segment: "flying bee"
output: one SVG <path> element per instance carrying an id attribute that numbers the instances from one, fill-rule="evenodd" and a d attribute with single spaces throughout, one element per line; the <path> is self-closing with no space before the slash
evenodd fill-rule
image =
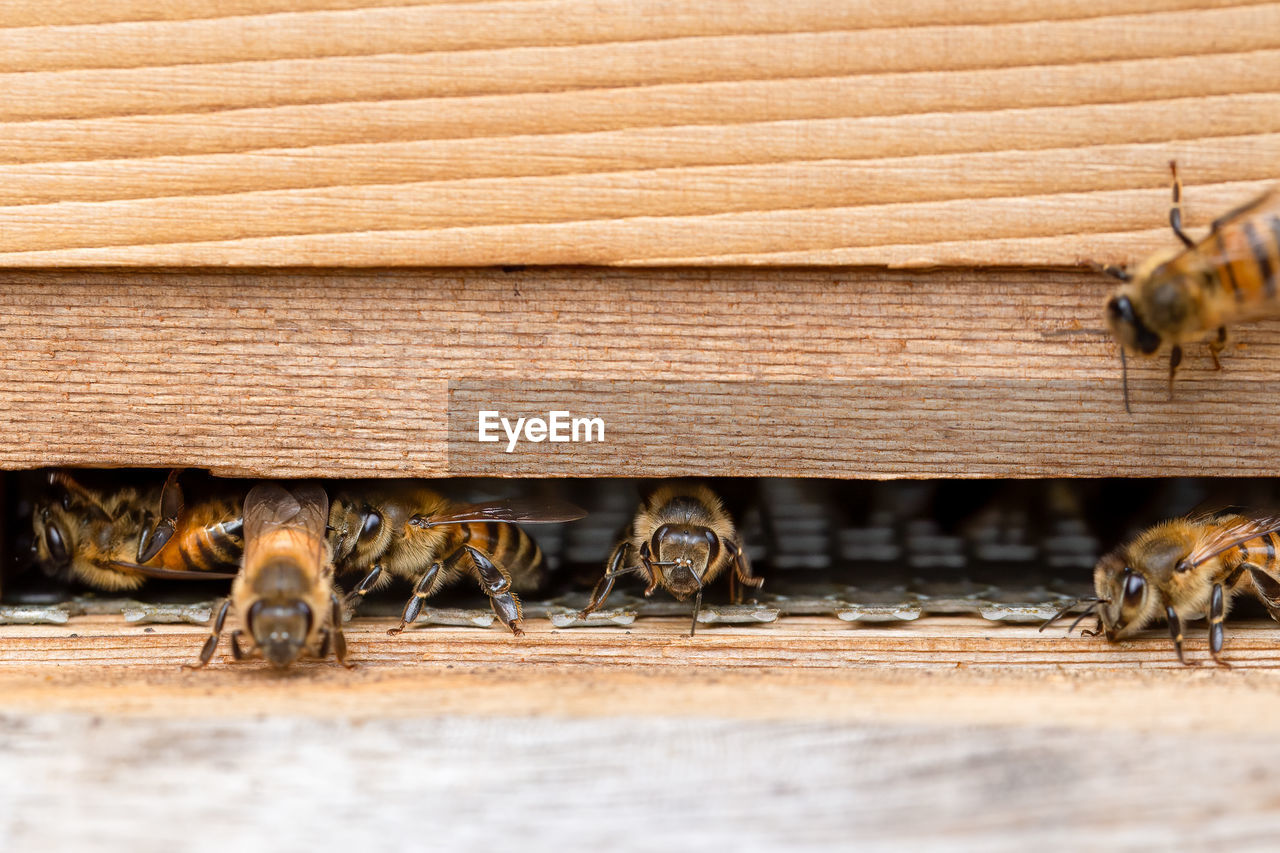
<path id="1" fill-rule="evenodd" d="M 35 504 L 33 515 L 34 548 L 37 562 L 53 573 L 64 573 L 73 579 L 98 589 L 116 591 L 138 589 L 148 577 L 180 579 L 226 579 L 234 576 L 234 564 L 186 562 L 177 549 L 157 553 L 158 548 L 145 554 L 148 532 L 157 521 L 153 508 L 161 504 L 163 490 L 154 486 L 125 486 L 112 490 L 98 490 L 85 487 L 65 471 L 53 471 L 48 476 L 48 484 L 56 490 L 54 495 Z"/>
<path id="2" fill-rule="evenodd" d="M 565 503 L 509 500 L 460 505 L 423 486 L 412 483 L 377 484 L 335 496 L 329 519 L 331 541 L 339 573 L 367 572 L 347 598 L 354 604 L 391 577 L 402 577 L 414 585 L 413 595 L 404 607 L 400 624 L 388 632 L 395 635 L 418 618 L 426 598 L 466 575 L 474 578 L 488 597 L 497 618 L 517 636 L 524 634 L 519 594 L 537 589 L 545 580 L 546 564 L 540 547 L 517 523 L 548 523 L 574 521 L 586 515 L 581 509 Z"/>
<path id="3" fill-rule="evenodd" d="M 1106 324 L 1120 346 L 1125 406 L 1129 411 L 1126 352 L 1149 357 L 1166 345 L 1170 345 L 1169 394 L 1186 344 L 1210 338 L 1208 346 L 1216 369 L 1220 369 L 1219 353 L 1227 346 L 1229 324 L 1280 313 L 1277 289 L 1280 279 L 1280 187 L 1274 188 L 1213 222 L 1208 236 L 1196 243 L 1181 228 L 1181 186 L 1174 161 L 1170 163 L 1174 181 L 1169 221 L 1183 247 L 1151 257 L 1131 273 L 1110 266 L 1105 271 L 1124 282 L 1105 305 Z"/>
<path id="4" fill-rule="evenodd" d="M 330 500 L 322 487 L 310 483 L 289 490 L 277 483 L 263 483 L 252 487 L 244 501 L 244 549 L 241 568 L 232 584 L 231 595 L 220 605 L 212 630 L 201 651 L 197 666 L 205 666 L 214 655 L 231 606 L 241 617 L 244 627 L 231 632 L 230 641 L 234 659 L 260 655 L 277 668 L 285 668 L 304 654 L 325 658 L 332 646 L 336 659 L 346 667 L 346 648 L 342 625 L 342 605 L 333 584 L 333 566 L 326 531 Z M 247 632 L 249 648 L 243 650 L 238 639 Z"/>
<path id="5" fill-rule="evenodd" d="M 1229 513 L 1168 520 L 1147 530 L 1099 560 L 1094 575 L 1096 598 L 1073 603 L 1043 625 L 1041 631 L 1083 602 L 1086 606 L 1070 628 L 1092 614 L 1098 621 L 1092 634 L 1103 633 L 1110 642 L 1130 637 L 1164 614 L 1180 662 L 1187 663 L 1183 650 L 1183 622 L 1207 616 L 1211 656 L 1220 664 L 1223 644 L 1223 623 L 1233 597 L 1247 593 L 1259 598 L 1274 619 L 1280 622 L 1280 561 L 1276 560 L 1280 538 L 1280 516 L 1252 517 Z"/>
<path id="6" fill-rule="evenodd" d="M 730 577 L 731 598 L 736 604 L 741 597 L 734 581 L 758 589 L 764 580 L 754 576 L 734 524 L 718 496 L 704 484 L 664 484 L 645 499 L 608 560 L 605 573 L 593 589 L 590 601 L 578 616 L 583 618 L 603 605 L 619 575 L 636 573 L 646 581 L 645 597 L 649 596 L 660 586 L 682 601 L 695 596 L 690 636 L 695 634 L 704 588 L 726 569 L 733 568 Z"/>

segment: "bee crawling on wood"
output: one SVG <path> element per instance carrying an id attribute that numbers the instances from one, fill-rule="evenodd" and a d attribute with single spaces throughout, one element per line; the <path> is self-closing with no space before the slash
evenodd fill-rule
<path id="1" fill-rule="evenodd" d="M 704 484 L 664 484 L 646 498 L 608 560 L 605 573 L 593 589 L 590 601 L 579 614 L 580 620 L 601 607 L 611 592 L 617 577 L 632 573 L 640 575 L 648 583 L 644 593 L 648 597 L 660 586 L 682 601 L 694 596 L 690 637 L 695 634 L 704 588 L 726 569 L 730 569 L 731 598 L 738 603 L 740 595 L 735 582 L 758 589 L 764 580 L 754 576 L 733 521 L 717 495 Z"/>
<path id="2" fill-rule="evenodd" d="M 173 510 L 177 475 L 172 475 L 163 488 L 126 486 L 110 490 L 88 489 L 65 471 L 52 471 L 47 479 L 55 494 L 36 503 L 33 514 L 35 559 L 50 572 L 68 574 L 72 579 L 105 591 L 137 590 L 148 577 L 180 579 L 224 579 L 233 577 L 239 558 L 239 504 L 228 498 L 209 498 L 182 516 L 180 504 L 172 514 L 174 524 L 158 539 L 151 532 L 165 523 L 166 505 Z M 207 548 L 197 548 L 197 543 L 207 543 Z"/>
<path id="3" fill-rule="evenodd" d="M 288 489 L 276 482 L 255 485 L 244 499 L 244 550 L 241 569 L 232 584 L 231 594 L 217 611 L 211 634 L 201 650 L 197 667 L 206 665 L 213 657 L 232 605 L 242 620 L 244 628 L 233 631 L 229 639 L 235 660 L 260 655 L 277 668 L 285 668 L 305 654 L 324 659 L 331 647 L 337 660 L 347 667 L 341 602 L 333 584 L 333 565 L 326 535 L 329 500 L 323 488 L 312 483 Z M 240 647 L 241 635 L 248 634 L 249 649 Z"/>
<path id="4" fill-rule="evenodd" d="M 1105 271 L 1124 282 L 1105 305 L 1106 324 L 1120 346 L 1125 407 L 1129 411 L 1126 352 L 1150 357 L 1167 344 L 1171 347 L 1169 367 L 1169 395 L 1186 344 L 1209 338 L 1209 350 L 1216 368 L 1220 368 L 1219 353 L 1227 346 L 1229 324 L 1280 314 L 1280 186 L 1213 221 L 1209 234 L 1197 243 L 1183 231 L 1181 221 L 1181 185 L 1174 162 L 1169 163 L 1173 174 L 1173 201 L 1168 219 L 1183 248 L 1153 256 L 1131 273 L 1109 266 Z"/>
<path id="5" fill-rule="evenodd" d="M 1280 564 L 1277 560 L 1277 547 L 1280 543 L 1280 516 L 1247 516 L 1228 512 L 1166 521 L 1147 530 L 1098 561 L 1094 575 L 1096 598 L 1072 603 L 1043 625 L 1041 631 L 1081 604 L 1086 606 L 1067 631 L 1092 614 L 1098 621 L 1091 635 L 1101 633 L 1112 642 L 1132 636 L 1161 615 L 1166 618 L 1178 657 L 1184 665 L 1183 623 L 1207 616 L 1210 652 L 1216 662 L 1227 665 L 1220 657 L 1224 640 L 1223 623 L 1233 597 L 1243 594 L 1257 596 L 1274 619 L 1280 622 Z"/>
<path id="6" fill-rule="evenodd" d="M 520 593 L 536 590 L 545 581 L 546 563 L 540 547 L 517 523 L 548 523 L 574 521 L 587 514 L 571 504 L 552 501 L 505 500 L 473 504 L 459 504 L 417 483 L 383 483 L 336 494 L 329 517 L 330 539 L 340 573 L 365 572 L 347 599 L 354 607 L 369 591 L 398 576 L 414 584 L 413 595 L 405 605 L 399 625 L 388 632 L 396 635 L 417 619 L 427 598 L 466 575 L 478 581 L 499 620 L 517 636 L 523 634 Z"/>

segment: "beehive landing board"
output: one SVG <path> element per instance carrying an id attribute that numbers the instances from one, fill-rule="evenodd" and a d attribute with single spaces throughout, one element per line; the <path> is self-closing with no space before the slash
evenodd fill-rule
<path id="1" fill-rule="evenodd" d="M 749 850 L 858 844 L 863 850 L 910 842 L 936 849 L 1022 850 L 1084 845 L 1259 848 L 1274 838 L 1274 805 L 1280 755 L 1276 653 L 1280 632 L 1273 623 L 1232 624 L 1226 650 L 1235 668 L 1181 667 L 1159 633 L 1122 646 L 961 619 L 932 619 L 893 628 L 852 628 L 835 620 L 793 619 L 757 629 L 714 628 L 689 639 L 679 619 L 649 619 L 629 629 L 552 630 L 536 620 L 521 641 L 496 630 L 426 629 L 388 639 L 389 620 L 363 619 L 349 625 L 354 670 L 313 662 L 281 676 L 258 663 L 235 665 L 219 657 L 204 672 L 182 671 L 204 639 L 202 628 L 129 626 L 117 618 L 83 617 L 59 628 L 0 626 L 0 787 L 12 808 L 0 817 L 6 849 L 74 849 L 215 851 L 258 842 L 245 828 L 284 824 L 298 848 L 384 845 L 430 832 L 434 844 L 481 846 L 497 834 L 533 851 L 584 845 L 632 850 L 721 844 Z M 1197 784 L 1152 783 L 1184 776 L 1195 767 Z M 1205 642 L 1195 636 L 1190 654 L 1205 658 Z M 71 797 L 76 820 L 60 812 Z"/>
<path id="2" fill-rule="evenodd" d="M 285 476 L 630 476 L 713 475 L 851 477 L 1272 476 L 1280 469 L 1280 324 L 1246 325 L 1216 373 L 1203 348 L 1190 349 L 1172 402 L 1166 399 L 1165 362 L 1131 363 L 1134 415 L 1123 412 L 1116 349 L 1097 328 L 1110 281 L 1095 273 L 1038 271 L 694 270 L 487 269 L 316 273 L 11 273 L 0 276 L 0 467 L 15 469 L 50 465 L 211 467 L 219 472 Z M 605 419 L 606 441 L 588 444 L 480 443 L 475 413 L 487 408 L 525 417 L 558 409 Z"/>
<path id="3" fill-rule="evenodd" d="M 0 264 L 13 267 L 243 265 L 724 264 L 1061 265 L 1089 256 L 1112 261 L 1163 245 L 1169 159 L 1184 167 L 1190 223 L 1201 226 L 1280 176 L 1280 4 L 1223 0 L 1048 0 L 1036 3 L 979 2 L 831 3 L 826 0 L 493 0 L 417 3 L 347 0 L 32 2 L 5 3 L 0 18 Z"/>

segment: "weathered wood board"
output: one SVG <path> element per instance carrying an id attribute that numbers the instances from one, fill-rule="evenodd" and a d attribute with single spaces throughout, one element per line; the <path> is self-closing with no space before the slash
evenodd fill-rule
<path id="1" fill-rule="evenodd" d="M 1153 629 L 1134 640 L 1119 644 L 1030 626 L 999 625 L 967 617 L 932 616 L 915 621 L 859 626 L 831 617 L 787 617 L 761 626 L 705 626 L 689 638 L 687 618 L 645 617 L 626 627 L 555 629 L 543 618 L 525 620 L 526 636 L 516 638 L 504 628 L 419 627 L 392 638 L 385 632 L 399 621 L 388 617 L 357 618 L 347 624 L 349 660 L 358 666 L 354 677 L 333 661 L 299 663 L 294 680 L 332 686 L 350 679 L 408 683 L 424 672 L 437 674 L 455 667 L 476 672 L 605 667 L 621 673 L 676 668 L 692 680 L 699 669 L 709 678 L 727 677 L 730 671 L 768 670 L 781 679 L 804 672 L 843 680 L 852 673 L 965 672 L 1033 678 L 1055 683 L 1059 676 L 1088 680 L 1104 672 L 1158 674 L 1163 685 L 1258 669 L 1260 678 L 1280 690 L 1280 627 L 1269 621 L 1232 621 L 1224 654 L 1231 668 L 1208 665 L 1207 632 L 1200 623 L 1187 630 L 1187 658 L 1201 667 L 1180 665 L 1166 631 Z M 92 678 L 99 667 L 147 670 L 159 688 L 176 695 L 202 683 L 241 685 L 221 701 L 237 705 L 251 704 L 256 684 L 293 711 L 305 707 L 306 697 L 280 698 L 270 666 L 257 662 L 235 665 L 225 638 L 213 663 L 198 677 L 182 669 L 197 657 L 209 628 L 189 625 L 140 625 L 109 616 L 74 616 L 64 625 L 0 625 L 0 682 L 5 685 L 0 705 L 22 703 L 25 692 L 12 677 L 42 671 L 52 680 Z M 783 695 L 778 707 L 753 706 L 724 713 L 769 718 L 792 702 L 798 707 L 808 701 Z M 128 700 L 128 691 L 105 680 L 97 686 L 105 708 Z M 801 716 L 854 716 L 833 699 L 811 707 Z M 521 700 L 528 708 L 569 710 L 558 696 L 530 696 Z M 617 712 L 640 700 L 630 696 L 620 705 L 582 695 L 576 701 Z M 677 696 L 654 695 L 646 703 L 685 707 Z M 984 700 L 966 713 L 1003 714 Z M 460 696 L 439 706 L 457 711 L 471 701 Z M 1269 719 L 1262 728 L 1280 733 L 1280 721 Z M 1170 708 L 1159 717 L 1182 713 Z"/>
<path id="2" fill-rule="evenodd" d="M 955 271 L 943 272 L 550 269 L 260 274 L 134 273 L 11 273 L 0 276 L 0 468 L 17 469 L 51 465 L 211 467 L 219 472 L 285 476 L 663 476 L 674 475 L 872 477 L 1274 475 L 1280 468 L 1280 325 L 1244 325 L 1217 373 L 1202 350 L 1191 349 L 1172 402 L 1166 399 L 1165 361 L 1130 362 L 1134 415 L 1122 409 L 1117 351 L 1098 327 L 1110 281 L 1088 272 Z M 563 410 L 603 417 L 607 440 L 591 443 L 479 443 L 476 413 L 488 406 L 514 418 Z"/>
<path id="3" fill-rule="evenodd" d="M 701 264 L 1054 265 L 1128 258 L 1163 244 L 1169 159 L 1178 158 L 1188 185 L 1188 221 L 1200 226 L 1280 177 L 1280 4 L 1222 0 L 1055 0 L 1043 3 L 862 2 L 546 0 L 408 3 L 289 0 L 130 3 L 10 2 L 0 14 L 0 267 L 247 265 L 340 266 L 539 264 Z"/>
<path id="4" fill-rule="evenodd" d="M 429 629 L 387 638 L 388 620 L 358 620 L 349 626 L 357 670 L 316 662 L 281 675 L 257 663 L 182 670 L 203 641 L 198 627 L 128 626 L 118 619 L 86 616 L 59 627 L 0 627 L 0 834 L 11 850 L 213 851 L 256 846 L 283 826 L 292 845 L 318 851 L 396 845 L 429 832 L 434 845 L 480 848 L 499 835 L 537 852 L 584 846 L 646 851 L 717 844 L 743 849 L 886 849 L 1056 849 L 1083 844 L 1118 850 L 1165 844 L 1183 849 L 1265 849 L 1274 839 L 1280 738 L 1277 719 L 1279 630 L 1272 624 L 1232 624 L 1227 649 L 1235 668 L 1177 666 L 1167 639 L 1158 635 L 1122 646 L 958 619 L 930 619 L 902 627 L 866 629 L 831 620 L 795 619 L 757 628 L 711 628 L 692 640 L 682 635 L 683 620 L 642 620 L 628 630 L 595 629 L 553 632 L 537 621 L 519 642 L 497 630 Z M 1168 784 L 1190 768 L 1204 768 L 1202 784 Z"/>

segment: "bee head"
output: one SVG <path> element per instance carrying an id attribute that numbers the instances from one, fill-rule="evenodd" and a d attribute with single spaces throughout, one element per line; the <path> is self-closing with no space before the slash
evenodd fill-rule
<path id="1" fill-rule="evenodd" d="M 1099 601 L 1097 612 L 1106 638 L 1112 642 L 1133 635 L 1155 619 L 1161 608 L 1161 597 L 1142 567 L 1135 567 L 1125 560 L 1121 553 L 1114 552 L 1103 557 L 1095 567 L 1095 588 Z"/>
<path id="2" fill-rule="evenodd" d="M 683 600 L 701 589 L 706 572 L 715 562 L 720 552 L 720 542 L 715 533 L 706 527 L 686 524 L 662 524 L 653 534 L 648 544 L 649 565 L 656 573 L 661 582 L 676 598 Z"/>
<path id="3" fill-rule="evenodd" d="M 1121 290 L 1108 301 L 1106 307 L 1106 321 L 1111 334 L 1125 350 L 1146 355 L 1151 355 L 1158 351 L 1161 345 L 1161 338 L 1147 326 L 1137 312 L 1133 301 L 1127 293 Z"/>
<path id="4" fill-rule="evenodd" d="M 329 520 L 329 537 L 336 563 L 359 569 L 365 568 L 389 549 L 398 523 L 401 519 L 402 513 L 397 512 L 398 507 L 384 502 L 369 502 L 338 496 L 332 501 Z"/>
<path id="5" fill-rule="evenodd" d="M 76 543 L 73 537 L 75 528 L 65 510 L 55 504 L 36 505 L 33 515 L 34 548 L 36 560 L 47 572 L 54 573 L 66 569 L 71 562 Z"/>
<path id="6" fill-rule="evenodd" d="M 310 608 L 300 600 L 288 600 L 278 601 L 258 600 L 250 608 L 246 617 L 246 627 L 266 660 L 278 668 L 287 667 L 300 656 L 306 647 L 313 619 Z"/>

